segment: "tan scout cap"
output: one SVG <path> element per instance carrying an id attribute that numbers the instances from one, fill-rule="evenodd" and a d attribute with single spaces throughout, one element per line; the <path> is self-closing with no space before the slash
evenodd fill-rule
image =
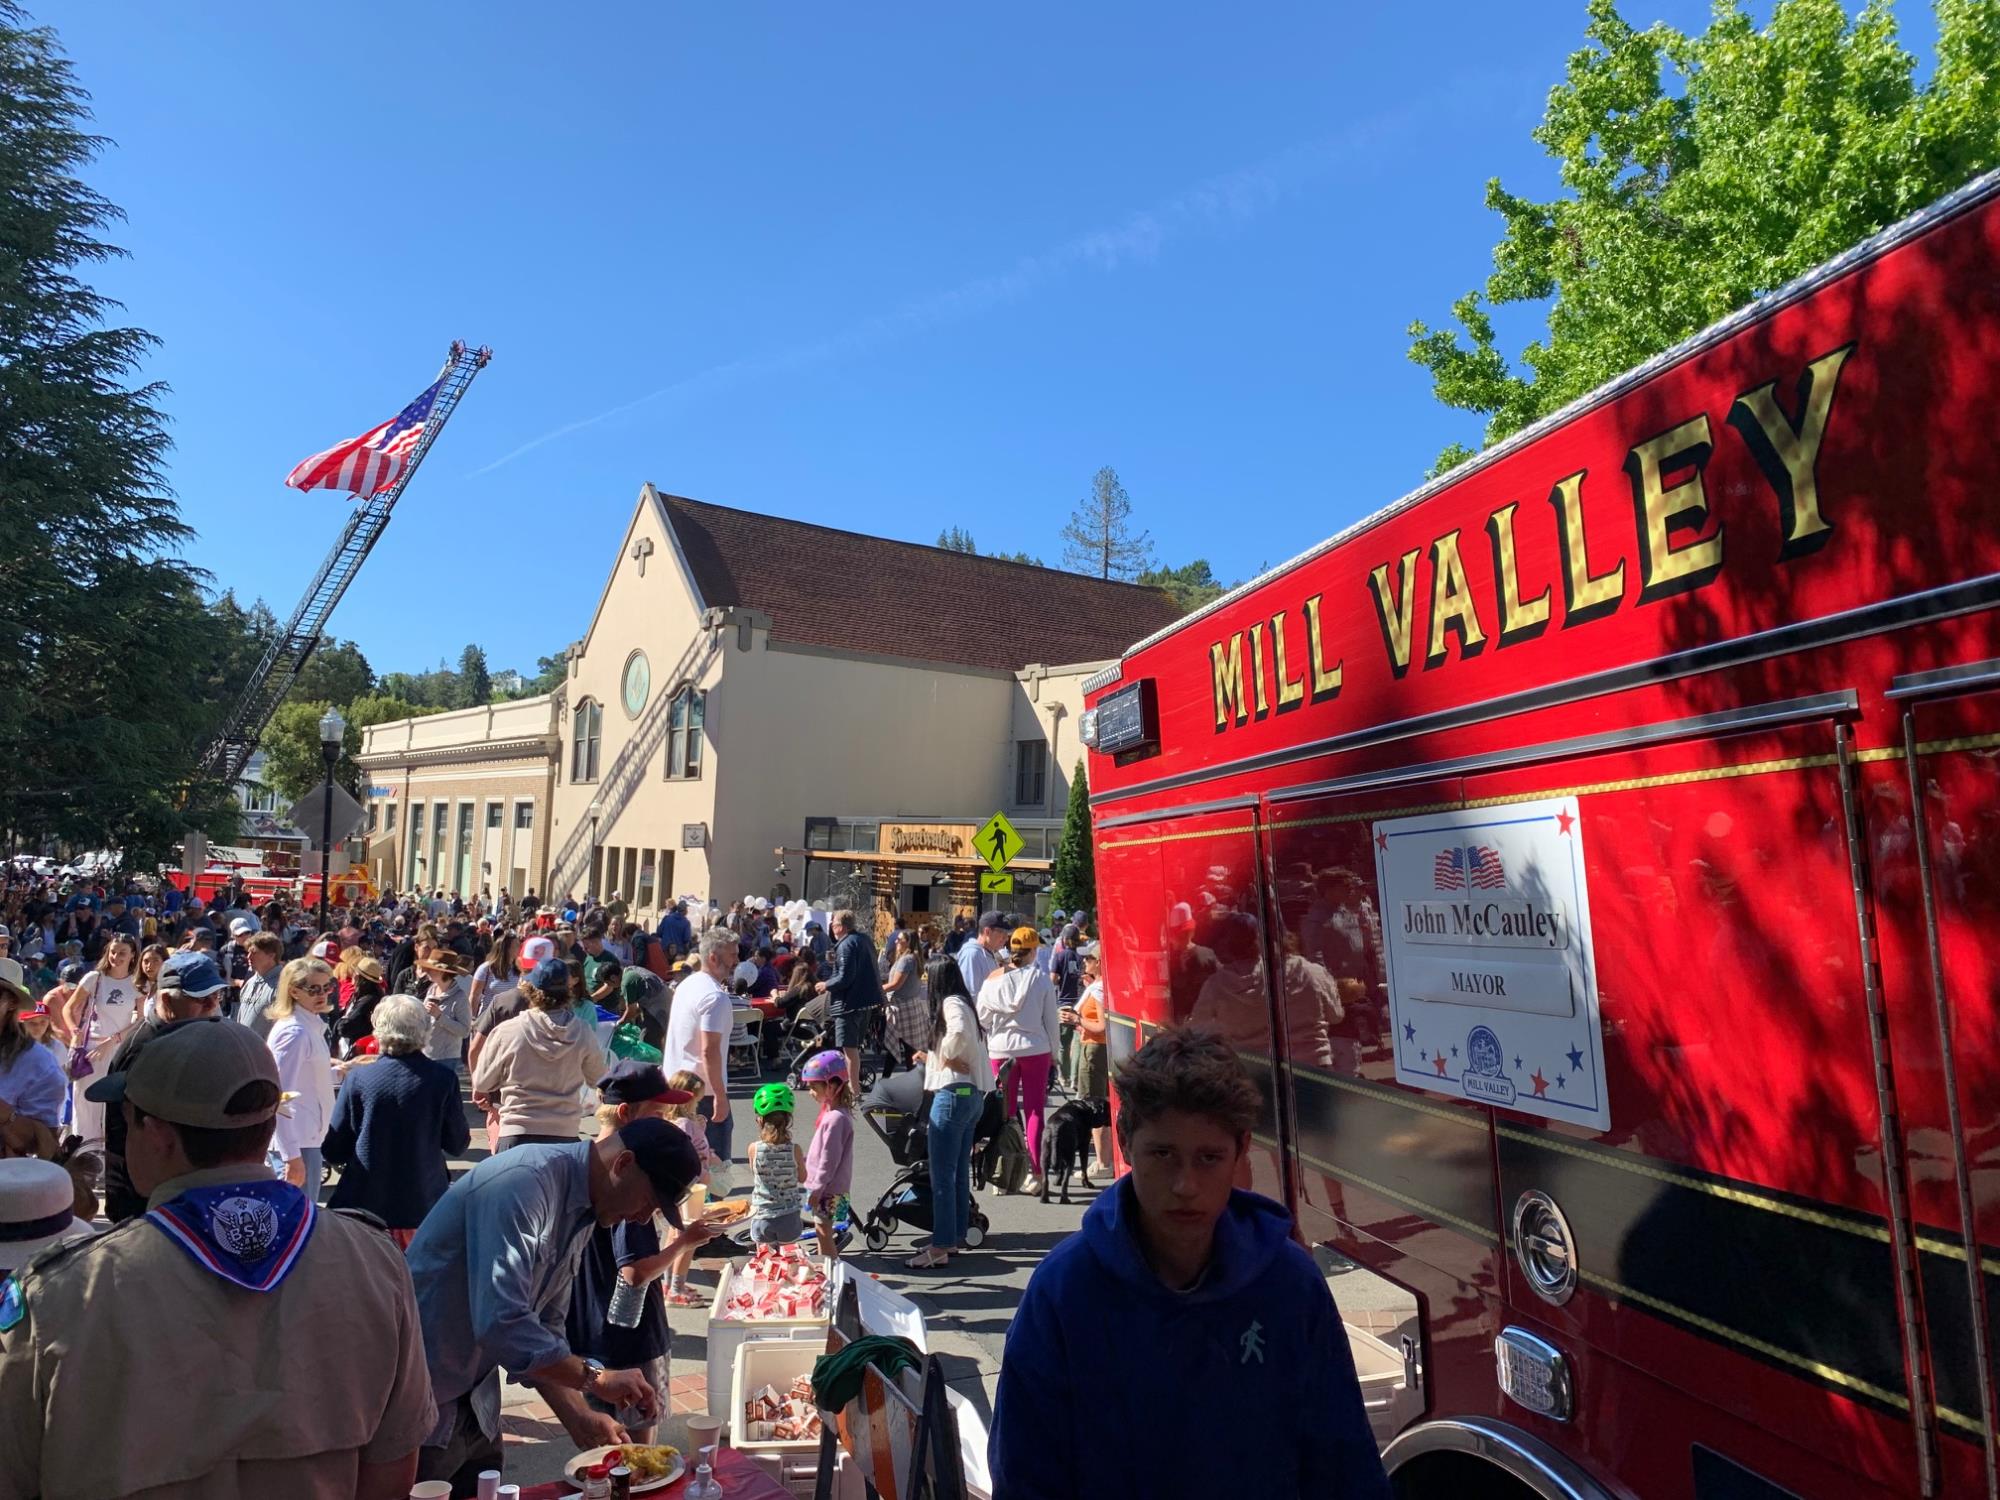
<path id="1" fill-rule="evenodd" d="M 207 1129 L 233 1129 L 273 1119 L 279 1107 L 275 1096 L 270 1106 L 237 1114 L 226 1112 L 227 1102 L 246 1085 L 260 1080 L 278 1088 L 280 1081 L 274 1056 L 253 1029 L 213 1017 L 180 1022 L 146 1044 L 129 1070 L 109 1076 L 88 1088 L 86 1097 L 104 1104 L 127 1100 L 144 1113 L 171 1123 Z"/>

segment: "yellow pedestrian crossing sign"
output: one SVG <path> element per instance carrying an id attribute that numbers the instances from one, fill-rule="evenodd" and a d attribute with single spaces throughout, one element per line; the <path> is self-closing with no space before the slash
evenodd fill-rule
<path id="1" fill-rule="evenodd" d="M 1010 895 L 1014 893 L 1014 881 L 1011 875 L 987 871 L 982 871 L 979 875 L 979 889 L 982 894 L 993 894 Z"/>
<path id="2" fill-rule="evenodd" d="M 972 841 L 974 847 L 993 872 L 1000 872 L 1019 854 L 1024 845 L 1022 837 L 1003 813 L 996 812 L 981 828 Z"/>

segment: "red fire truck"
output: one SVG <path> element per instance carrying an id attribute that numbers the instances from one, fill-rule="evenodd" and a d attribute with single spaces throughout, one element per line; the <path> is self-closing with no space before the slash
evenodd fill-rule
<path id="1" fill-rule="evenodd" d="M 1377 1283 L 1407 1301 L 1371 1334 L 1403 1359 L 1381 1436 L 1404 1495 L 1770 1500 L 1770 1496 L 1994 1496 L 1994 1277 L 2000 1273 L 2000 174 L 1975 183 L 1136 647 L 1090 683 L 1086 723 L 1114 1056 L 1172 1022 L 1220 1030 L 1264 1089 L 1253 1185 L 1291 1204 L 1346 1313 Z"/>

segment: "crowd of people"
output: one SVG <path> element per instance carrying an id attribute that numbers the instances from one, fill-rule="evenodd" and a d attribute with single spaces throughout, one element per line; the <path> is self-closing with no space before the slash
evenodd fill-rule
<path id="1" fill-rule="evenodd" d="M 415 894 L 339 911 L 325 932 L 282 897 L 253 904 L 232 884 L 206 902 L 175 890 L 8 880 L 0 908 L 0 1216 L 15 1194 L 42 1205 L 34 1235 L 0 1235 L 0 1396 L 0 1492 L 34 1495 L 403 1495 L 415 1478 L 447 1480 L 463 1495 L 500 1462 L 501 1372 L 534 1385 L 579 1447 L 651 1438 L 666 1396 L 667 1306 L 707 1300 L 690 1282 L 695 1255 L 717 1231 L 698 1208 L 704 1196 L 748 1187 L 747 1244 L 811 1240 L 837 1258 L 852 1220 L 853 1106 L 870 1070 L 920 1069 L 928 1110 L 934 1232 L 907 1266 L 939 1269 L 967 1248 L 975 1128 L 997 1088 L 1038 1165 L 1051 1080 L 1089 1099 L 1109 1096 L 1104 995 L 1086 913 L 1059 914 L 1048 931 L 997 910 L 939 928 L 899 923 L 881 952 L 859 915 L 741 901 L 728 911 L 676 902 L 655 924 L 619 901 L 495 904 Z M 140 1299 L 162 1352 L 188 1341 L 247 1356 L 214 1376 L 223 1421 L 173 1435 L 164 1466 L 133 1457 L 164 1438 L 141 1403 L 83 1444 L 41 1366 L 90 1371 L 122 1345 L 101 1328 L 73 1339 L 72 1319 L 101 1324 Z M 764 1061 L 788 1047 L 818 1110 L 809 1139 L 794 1140 L 795 1083 L 763 1080 L 749 1098 L 752 1137 L 737 1151 L 730 1070 L 745 1012 L 759 1020 Z M 340 1369 L 306 1376 L 284 1352 L 338 1332 Z M 454 1179 L 448 1163 L 471 1145 L 465 1097 L 484 1116 L 489 1156 Z M 596 1106 L 596 1139 L 579 1137 L 585 1098 Z"/>

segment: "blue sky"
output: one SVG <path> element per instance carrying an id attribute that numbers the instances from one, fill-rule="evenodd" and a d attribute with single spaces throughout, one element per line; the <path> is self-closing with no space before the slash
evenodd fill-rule
<path id="1" fill-rule="evenodd" d="M 1402 331 L 1485 277 L 1498 225 L 1480 206 L 1486 178 L 1542 193 L 1553 173 L 1527 136 L 1584 23 L 1581 1 L 1407 6 L 1107 4 L 986 7 L 595 5 L 152 6 L 91 0 L 35 8 L 61 35 L 113 147 L 91 177 L 130 216 L 119 237 L 132 255 L 99 278 L 163 344 L 149 372 L 172 386 L 173 486 L 199 538 L 189 554 L 221 583 L 287 613 L 340 527 L 345 500 L 281 487 L 294 461 L 388 417 L 430 380 L 453 336 L 496 350 L 332 622 L 382 670 L 421 669 L 477 640 L 495 668 L 532 665 L 583 631 L 642 480 L 712 502 L 928 542 L 947 525 L 1058 561 L 1061 527 L 1100 464 L 1117 468 L 1166 562 L 1204 556 L 1230 581 L 1286 558 L 1414 486 L 1442 443 L 1475 437 L 1476 423 L 1435 404 Z M 1699 27 L 1707 0 L 1636 0 L 1627 15 Z"/>

